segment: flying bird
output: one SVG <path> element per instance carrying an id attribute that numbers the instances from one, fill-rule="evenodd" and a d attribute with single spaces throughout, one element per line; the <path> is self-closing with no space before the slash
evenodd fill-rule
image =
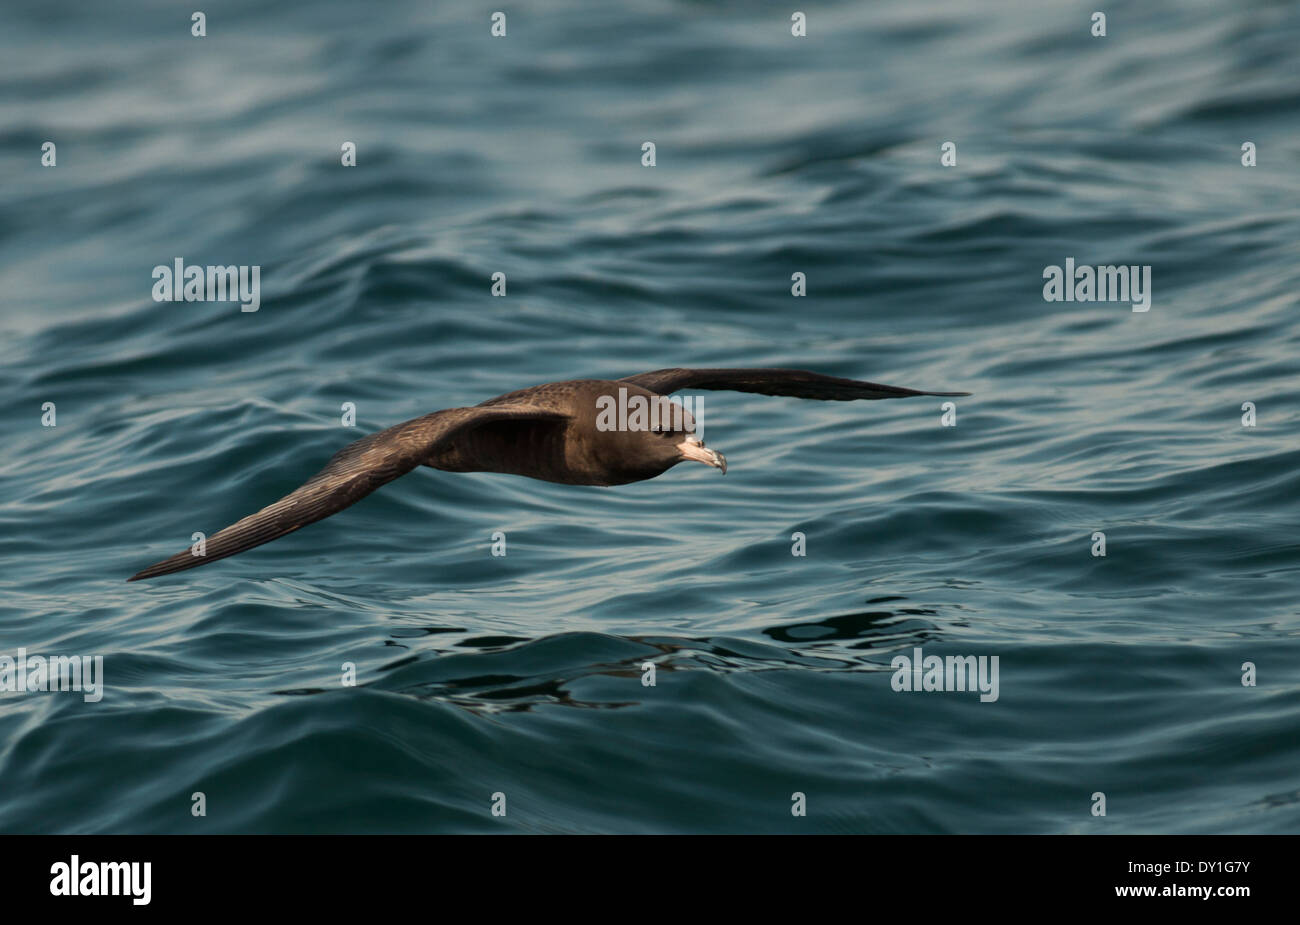
<path id="1" fill-rule="evenodd" d="M 673 368 L 639 374 L 615 381 L 586 379 L 544 384 L 502 395 L 475 406 L 436 411 L 362 438 L 337 452 L 323 469 L 290 494 L 214 534 L 207 542 L 204 556 L 188 549 L 135 573 L 129 582 L 198 567 L 262 545 L 340 511 L 389 482 L 421 466 L 455 472 L 499 472 L 566 484 L 612 486 L 654 478 L 682 461 L 694 460 L 726 472 L 727 459 L 697 436 L 694 417 L 678 403 L 668 403 L 666 395 L 683 389 L 724 390 L 831 401 L 872 400 L 922 396 L 959 397 L 971 393 L 921 391 L 788 369 L 705 369 Z M 662 413 L 612 415 L 614 403 Z"/>

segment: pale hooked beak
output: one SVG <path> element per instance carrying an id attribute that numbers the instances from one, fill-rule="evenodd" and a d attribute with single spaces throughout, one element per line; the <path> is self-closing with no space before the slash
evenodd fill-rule
<path id="1" fill-rule="evenodd" d="M 719 469 L 725 475 L 727 468 L 727 462 L 724 455 L 714 450 L 706 448 L 703 441 L 693 436 L 687 438 L 676 446 L 684 459 L 694 460 Z"/>

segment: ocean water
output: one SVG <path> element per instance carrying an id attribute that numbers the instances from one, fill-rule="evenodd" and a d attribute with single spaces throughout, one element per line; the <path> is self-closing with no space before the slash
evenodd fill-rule
<path id="1" fill-rule="evenodd" d="M 490 36 L 492 4 L 206 4 L 207 37 L 190 35 L 190 9 L 156 1 L 87 6 L 10 0 L 0 42 L 0 419 L 0 654 L 102 656 L 102 700 L 71 692 L 0 693 L 0 830 L 7 832 L 1256 832 L 1300 831 L 1300 295 L 1300 90 L 1294 77 L 1300 6 L 1262 1 L 1108 3 L 1106 37 L 1090 35 L 1093 4 L 893 0 L 808 6 L 807 36 L 791 36 L 791 4 L 537 2 L 507 9 L 507 35 Z M 687 366 L 792 366 L 922 389 L 967 390 L 946 427 L 940 399 L 845 403 L 706 392 L 706 438 L 729 457 L 729 473 L 684 464 L 651 481 L 617 488 L 575 488 L 502 475 L 415 471 L 338 515 L 241 556 L 145 583 L 124 578 L 292 490 L 350 440 L 409 418 L 545 381 Z M 261 266 L 261 306 L 154 301 L 152 268 L 174 262 Z M 1043 269 L 1067 261 L 1152 267 L 1150 311 L 1119 302 L 1046 302 Z M 999 693 L 894 690 L 896 656 L 997 656 Z"/>

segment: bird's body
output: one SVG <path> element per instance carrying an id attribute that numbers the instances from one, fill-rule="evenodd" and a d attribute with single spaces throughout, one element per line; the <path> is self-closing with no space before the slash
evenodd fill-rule
<path id="1" fill-rule="evenodd" d="M 958 396 L 970 393 L 925 392 L 786 369 L 666 369 L 617 380 L 574 380 L 544 384 L 501 395 L 473 407 L 434 412 L 362 438 L 333 455 L 326 467 L 289 495 L 211 536 L 201 556 L 186 550 L 132 575 L 132 581 L 192 568 L 251 549 L 342 510 L 384 484 L 422 465 L 453 472 L 499 472 L 572 485 L 611 486 L 650 479 L 685 460 L 695 460 L 726 471 L 726 459 L 695 436 L 695 419 L 678 405 L 673 413 L 653 414 L 630 427 L 622 416 L 612 428 L 607 410 L 612 402 L 640 401 L 664 409 L 667 395 L 680 389 L 730 390 L 825 400 L 883 399 L 923 395 Z"/>
<path id="2" fill-rule="evenodd" d="M 599 402 L 604 396 L 616 397 L 621 389 L 649 400 L 662 397 L 631 383 L 605 380 L 572 380 L 531 387 L 494 398 L 479 405 L 477 409 L 527 408 L 539 413 L 535 419 L 492 422 L 471 429 L 437 447 L 422 465 L 453 472 L 492 472 L 513 474 L 564 484 L 607 486 L 639 481 L 659 475 L 682 458 L 668 452 L 657 454 L 645 451 L 654 447 L 628 438 L 627 433 L 598 427 Z M 695 431 L 687 412 L 684 431 Z"/>

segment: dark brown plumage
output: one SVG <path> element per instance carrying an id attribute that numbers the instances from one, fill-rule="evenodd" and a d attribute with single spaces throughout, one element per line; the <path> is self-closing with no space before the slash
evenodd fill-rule
<path id="1" fill-rule="evenodd" d="M 965 396 L 967 392 L 927 392 L 786 369 L 676 369 L 648 372 L 618 380 L 577 380 L 545 384 L 499 396 L 472 408 L 456 408 L 430 413 L 363 438 L 338 451 L 322 470 L 286 497 L 222 530 L 207 540 L 205 556 L 194 556 L 188 549 L 136 573 L 129 582 L 197 567 L 261 545 L 346 508 L 374 490 L 422 465 L 453 472 L 488 471 L 515 474 L 553 482 L 583 485 L 617 485 L 653 478 L 685 459 L 696 460 L 726 471 L 726 459 L 692 435 L 696 426 L 688 411 L 655 430 L 608 430 L 598 427 L 598 401 L 617 398 L 620 388 L 647 401 L 662 401 L 664 396 L 683 389 L 726 390 L 834 401 L 929 396 Z"/>

